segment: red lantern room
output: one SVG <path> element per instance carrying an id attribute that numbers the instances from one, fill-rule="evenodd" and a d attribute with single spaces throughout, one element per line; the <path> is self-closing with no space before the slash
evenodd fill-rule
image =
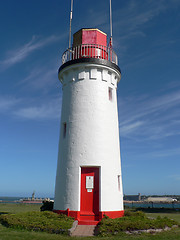
<path id="1" fill-rule="evenodd" d="M 107 47 L 107 34 L 106 34 L 98 29 L 81 29 L 73 35 L 73 47 L 75 47 L 79 45 L 85 44 L 96 45 L 100 45 L 106 47 Z"/>
<path id="2" fill-rule="evenodd" d="M 64 53 L 62 57 L 62 62 L 63 64 L 71 60 L 75 60 L 83 58 L 95 58 L 107 60 L 118 65 L 118 61 L 116 53 L 113 50 L 111 44 L 107 47 L 107 34 L 103 32 L 98 29 L 81 29 L 73 35 L 73 43 L 72 48 L 68 48 Z"/>
<path id="3" fill-rule="evenodd" d="M 86 58 L 97 58 L 104 59 L 108 60 L 108 56 L 107 39 L 107 35 L 103 32 L 98 29 L 81 29 L 73 35 L 73 59 Z"/>

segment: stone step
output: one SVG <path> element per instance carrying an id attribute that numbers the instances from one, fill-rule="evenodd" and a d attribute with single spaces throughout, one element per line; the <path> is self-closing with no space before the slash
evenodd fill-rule
<path id="1" fill-rule="evenodd" d="M 72 232 L 71 236 L 92 236 L 96 235 L 97 231 L 97 226 L 95 225 L 77 225 L 76 229 Z"/>

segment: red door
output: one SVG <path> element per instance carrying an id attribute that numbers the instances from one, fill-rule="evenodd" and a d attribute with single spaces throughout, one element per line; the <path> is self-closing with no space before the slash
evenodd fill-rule
<path id="1" fill-rule="evenodd" d="M 81 170 L 81 199 L 80 216 L 81 220 L 99 220 L 99 168 L 91 167 L 82 167 Z"/>

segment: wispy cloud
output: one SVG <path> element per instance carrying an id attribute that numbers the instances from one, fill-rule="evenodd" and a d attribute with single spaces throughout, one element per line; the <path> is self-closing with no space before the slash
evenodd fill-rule
<path id="1" fill-rule="evenodd" d="M 142 121 L 138 121 L 133 123 L 128 124 L 124 124 L 121 128 L 121 134 L 127 134 L 132 132 L 139 128 L 142 124 L 143 126 L 143 122 Z"/>
<path id="2" fill-rule="evenodd" d="M 136 107 L 134 109 L 134 103 L 132 102 L 132 106 L 131 104 L 132 109 L 130 115 L 131 113 L 131 118 L 128 117 L 128 118 L 122 121 L 122 125 L 132 121 L 134 121 L 138 119 L 153 113 L 159 113 L 160 110 L 163 111 L 168 109 L 174 106 L 180 105 L 180 91 L 178 90 L 176 91 L 159 96 L 151 97 L 143 99 L 142 99 L 135 101 Z M 133 116 L 132 114 L 135 110 L 135 114 Z M 131 100 L 129 101 L 134 101 L 134 99 L 129 99 Z"/>
<path id="3" fill-rule="evenodd" d="M 169 175 L 169 179 L 170 178 L 176 181 L 180 181 L 180 174 L 172 174 L 174 175 Z"/>
<path id="4" fill-rule="evenodd" d="M 16 105 L 20 103 L 21 101 L 21 100 L 11 96 L 0 96 L 0 112 L 8 110 L 12 108 Z"/>
<path id="5" fill-rule="evenodd" d="M 120 33 L 118 37 L 128 38 L 137 34 L 144 35 L 141 27 L 163 12 L 169 8 L 177 6 L 177 2 L 172 0 L 170 1 L 163 0 L 155 1 L 156 0 L 144 1 L 138 0 L 136 1 L 132 0 L 119 5 L 120 6 L 118 9 L 116 3 L 112 3 L 113 19 L 113 30 Z M 85 21 L 85 25 L 92 27 L 101 27 L 109 33 L 109 8 L 102 8 L 99 4 L 95 10 L 92 6 L 88 6 L 87 11 L 84 11 L 84 15 L 86 15 Z"/>
<path id="6" fill-rule="evenodd" d="M 162 158 L 175 156 L 179 156 L 180 154 L 180 148 L 172 148 L 168 149 L 159 151 L 153 152 L 152 153 L 153 156 L 159 158 L 161 157 Z M 172 162 L 172 159 L 171 160 Z"/>
<path id="7" fill-rule="evenodd" d="M 117 20 L 114 23 L 114 28 L 116 29 L 120 28 L 123 32 L 128 34 L 126 36 L 128 37 L 134 32 L 141 26 L 149 21 L 159 13 L 160 11 L 159 7 L 156 9 L 155 7 L 151 6 L 145 6 L 148 4 L 141 4 L 137 2 L 131 1 L 127 7 L 126 5 L 126 8 L 116 10 L 115 15 Z M 118 22 L 117 14 L 119 16 L 121 16 Z M 159 5 L 157 1 L 156 7 Z M 123 33 L 123 38 L 125 38 L 125 36 Z M 141 31 L 138 32 L 141 34 Z"/>
<path id="8" fill-rule="evenodd" d="M 161 164 L 165 167 L 169 165 L 170 163 L 170 166 L 175 166 L 176 168 L 174 169 L 178 169 L 180 168 L 179 157 L 180 153 L 180 149 L 177 147 L 170 146 L 166 147 L 165 148 L 162 141 L 162 144 L 157 144 L 157 140 L 155 143 L 156 147 L 151 141 L 151 144 L 149 145 L 144 142 L 144 144 L 139 145 L 139 143 L 135 145 L 135 141 L 131 141 L 131 145 L 125 150 L 125 154 L 123 150 L 123 159 L 126 158 L 126 159 L 131 158 L 130 163 L 128 160 L 128 164 L 133 164 L 137 161 L 143 162 L 143 164 L 147 164 L 150 160 L 152 164 L 153 165 L 157 163 L 157 165 Z M 124 168 L 124 163 L 123 166 Z"/>
<path id="9" fill-rule="evenodd" d="M 114 11 L 114 29 L 118 29 L 121 30 L 121 36 L 125 37 L 125 33 L 127 34 L 127 38 L 130 34 L 137 32 L 138 30 L 141 35 L 142 33 L 142 26 L 143 26 L 157 16 L 170 8 L 176 8 L 180 3 L 170 0 L 172 1 L 161 0 L 157 1 L 153 0 L 149 1 L 135 1 L 131 0 L 133 1 L 129 1 L 127 5 L 125 4 L 123 8 L 121 5 L 121 8 Z"/>
<path id="10" fill-rule="evenodd" d="M 17 119 L 23 120 L 23 119 L 36 121 L 41 120 L 47 120 L 60 119 L 62 96 L 58 94 L 58 96 L 54 96 L 53 98 L 45 97 L 41 99 L 37 98 L 25 98 L 19 99 L 13 96 L 0 96 L 0 113 L 4 115 L 5 114 Z"/>
<path id="11" fill-rule="evenodd" d="M 33 52 L 36 50 L 40 49 L 47 45 L 57 41 L 61 39 L 63 36 L 63 35 L 61 36 L 52 36 L 42 39 L 38 37 L 34 36 L 32 38 L 29 42 L 18 48 L 13 50 L 8 51 L 5 58 L 4 59 L 0 61 L 1 66 L 1 70 L 6 69 L 12 66 L 17 63 L 21 62 L 22 61 L 26 58 Z"/>
<path id="12" fill-rule="evenodd" d="M 120 9 L 114 10 L 113 24 L 114 36 L 115 36 L 114 41 L 114 45 L 115 49 L 121 49 L 121 58 L 125 57 L 124 62 L 127 56 L 127 49 L 131 47 L 134 43 L 135 39 L 141 40 L 143 37 L 143 41 L 149 41 L 145 38 L 147 33 L 147 29 L 154 24 L 154 19 L 158 17 L 162 14 L 171 9 L 175 9 L 180 6 L 180 1 L 176 1 L 170 0 L 171 1 L 161 0 L 157 1 L 153 0 L 147 1 L 134 1 L 132 0 L 122 5 Z M 151 51 L 153 46 L 158 46 L 158 48 L 166 47 L 170 45 L 178 39 L 172 37 L 174 36 L 168 32 L 172 29 L 168 29 L 170 30 L 162 33 L 166 35 L 160 37 L 161 33 L 153 35 L 156 40 L 151 43 Z M 152 52 L 147 49 L 148 55 Z M 138 59 L 142 59 L 142 57 L 138 56 Z M 123 53 L 126 53 L 124 57 Z M 133 64 L 135 62 L 133 58 Z M 138 53 L 134 54 L 137 56 Z M 155 54 L 153 51 L 153 55 Z M 163 37 L 163 42 L 162 40 Z"/>
<path id="13" fill-rule="evenodd" d="M 55 98 L 57 99 L 53 99 L 49 101 L 46 100 L 46 102 L 38 106 L 35 104 L 28 107 L 21 107 L 12 113 L 17 117 L 22 119 L 33 120 L 41 120 L 54 119 L 58 119 L 60 118 L 61 106 L 61 101 L 60 97 Z"/>
<path id="14" fill-rule="evenodd" d="M 41 89 L 41 91 L 47 92 L 52 88 L 59 86 L 58 75 L 58 66 L 56 66 L 56 68 L 54 63 L 52 67 L 50 63 L 49 64 L 48 66 L 43 66 L 35 67 L 29 72 L 27 77 L 18 82 L 18 85 L 20 85 L 25 88 L 34 90 L 38 90 Z"/>
<path id="15" fill-rule="evenodd" d="M 140 140 L 149 139 L 155 139 L 167 137 L 175 135 L 180 135 L 180 127 L 179 123 L 180 115 L 180 92 L 178 89 L 169 93 L 165 93 L 158 96 L 149 97 L 145 95 L 143 99 L 142 98 L 138 99 L 135 95 L 134 98 L 127 99 L 123 99 L 123 103 L 121 103 L 121 99 L 119 99 L 119 110 L 120 124 L 121 136 L 131 138 L 141 136 Z"/>

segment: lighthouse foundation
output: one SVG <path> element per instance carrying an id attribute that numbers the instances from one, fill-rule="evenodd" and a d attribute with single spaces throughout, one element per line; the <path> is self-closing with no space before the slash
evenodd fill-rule
<path id="1" fill-rule="evenodd" d="M 122 211 L 113 211 L 103 212 L 99 212 L 99 214 L 95 216 L 96 215 L 90 215 L 86 214 L 84 215 L 77 211 L 71 211 L 68 209 L 66 210 L 54 210 L 55 213 L 60 214 L 65 214 L 65 215 L 73 217 L 76 220 L 78 220 L 78 225 L 97 225 L 102 218 L 106 216 L 107 216 L 112 219 L 119 218 L 124 216 L 124 210 Z"/>

